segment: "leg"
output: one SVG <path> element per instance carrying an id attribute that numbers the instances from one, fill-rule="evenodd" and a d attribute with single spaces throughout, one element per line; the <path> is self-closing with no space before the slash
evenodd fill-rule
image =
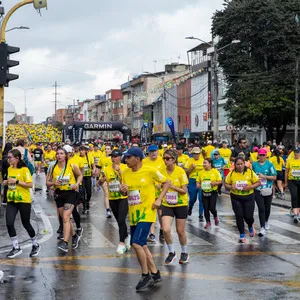
<path id="1" fill-rule="evenodd" d="M 177 219 L 176 217 L 176 229 L 181 246 L 186 246 L 187 244 L 187 240 L 185 228 L 186 224 L 186 219 Z"/>
<path id="2" fill-rule="evenodd" d="M 244 200 L 241 200 L 234 195 L 231 195 L 231 199 L 232 207 L 236 217 L 236 223 L 240 234 L 245 234 L 244 222 L 243 215 L 243 206 L 242 201 Z"/>
<path id="3" fill-rule="evenodd" d="M 209 202 L 210 198 L 208 197 L 203 197 L 202 200 L 204 208 L 204 215 L 207 223 L 210 222 L 209 204 Z"/>
<path id="4" fill-rule="evenodd" d="M 272 195 L 268 196 L 266 196 L 264 197 L 265 203 L 265 222 L 268 222 L 271 211 Z"/>
<path id="5" fill-rule="evenodd" d="M 293 210 L 294 215 L 295 215 L 296 217 L 299 212 L 299 210 L 297 206 L 298 198 L 298 189 L 296 184 L 295 181 L 291 180 L 288 180 L 288 187 L 290 191 L 291 197 L 291 206 Z"/>
<path id="6" fill-rule="evenodd" d="M 147 274 L 149 273 L 148 269 L 147 258 L 146 254 L 142 246 L 139 245 L 135 243 L 132 243 L 132 246 L 137 255 L 138 261 L 141 267 L 142 271 L 143 274 Z"/>
<path id="7" fill-rule="evenodd" d="M 70 237 L 70 233 L 73 235 L 71 236 L 75 235 L 75 232 L 72 225 L 70 220 L 70 216 L 74 207 L 75 206 L 69 203 L 65 203 L 64 206 L 59 208 L 60 215 L 62 216 L 63 220 L 63 225 L 64 241 L 67 242 L 68 242 Z"/>
<path id="8" fill-rule="evenodd" d="M 171 228 L 173 220 L 173 217 L 166 215 L 165 214 L 162 218 L 163 227 L 163 231 L 166 243 L 167 243 L 167 245 L 173 244 L 173 241 L 171 233 Z"/>
<path id="9" fill-rule="evenodd" d="M 199 202 L 199 216 L 203 216 L 204 210 L 202 198 L 202 191 L 201 189 L 197 189 L 197 194 Z"/>
<path id="10" fill-rule="evenodd" d="M 283 194 L 284 193 L 283 188 L 282 181 L 281 180 L 277 180 L 277 184 L 279 191 L 280 189 L 281 194 Z"/>
<path id="11" fill-rule="evenodd" d="M 189 208 L 191 211 L 197 199 L 197 190 L 196 183 L 195 179 L 189 179 L 188 189 L 189 199 Z"/>
<path id="12" fill-rule="evenodd" d="M 31 204 L 29 203 L 18 203 L 20 212 L 21 220 L 23 226 L 29 234 L 30 238 L 34 238 L 36 235 L 35 231 L 32 226 L 30 222 L 31 208 Z"/>
<path id="13" fill-rule="evenodd" d="M 84 211 L 86 209 L 87 203 L 86 199 L 87 195 L 86 188 L 86 177 L 83 177 L 82 183 L 83 199 L 82 199 Z"/>
<path id="14" fill-rule="evenodd" d="M 156 274 L 157 272 L 158 271 L 153 259 L 153 257 L 150 251 L 147 246 L 148 245 L 144 245 L 143 248 L 144 252 L 146 256 L 147 265 L 148 269 L 152 274 Z"/>
<path id="15" fill-rule="evenodd" d="M 212 214 L 213 214 L 214 218 L 218 217 L 217 216 L 216 204 L 217 200 L 217 193 L 213 192 L 210 198 L 209 205 L 209 209 Z"/>
<path id="16" fill-rule="evenodd" d="M 259 214 L 260 226 L 261 228 L 265 227 L 265 217 L 266 213 L 265 206 L 265 201 L 264 196 L 262 196 L 258 190 L 256 190 L 254 191 L 255 197 L 255 201 L 257 205 Z"/>
<path id="17" fill-rule="evenodd" d="M 16 204 L 12 202 L 8 202 L 7 204 L 6 213 L 6 224 L 9 236 L 12 238 L 12 237 L 16 237 L 16 231 L 14 225 L 15 219 L 18 212 L 18 208 Z"/>
<path id="18" fill-rule="evenodd" d="M 91 208 L 90 207 L 90 201 L 92 194 L 92 181 L 90 176 L 88 177 L 86 177 L 86 199 L 87 203 L 86 201 L 87 209 Z"/>
<path id="19" fill-rule="evenodd" d="M 75 205 L 73 210 L 72 213 L 73 218 L 76 225 L 77 230 L 78 229 L 81 228 L 81 218 L 77 208 L 77 205 Z"/>
<path id="20" fill-rule="evenodd" d="M 120 242 L 124 243 L 124 242 L 128 235 L 126 220 L 128 213 L 128 203 L 127 199 L 120 199 L 122 200 L 118 200 L 119 204 L 118 216 L 117 223 L 118 221 L 119 230 Z"/>
<path id="21" fill-rule="evenodd" d="M 243 211 L 244 219 L 248 226 L 249 227 L 253 227 L 254 221 L 254 215 L 255 205 L 254 196 L 253 194 L 246 197 L 248 198 L 244 200 L 243 203 Z"/>
<path id="22" fill-rule="evenodd" d="M 104 205 L 105 209 L 109 209 L 110 208 L 109 203 L 108 195 L 109 195 L 108 191 L 108 187 L 106 182 L 105 181 L 102 185 L 102 189 L 104 194 Z"/>

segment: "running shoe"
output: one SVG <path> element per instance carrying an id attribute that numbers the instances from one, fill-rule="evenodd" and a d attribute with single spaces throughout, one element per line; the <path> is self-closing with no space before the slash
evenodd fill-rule
<path id="1" fill-rule="evenodd" d="M 5 256 L 8 258 L 13 258 L 21 254 L 22 254 L 22 250 L 19 246 L 19 248 L 15 248 L 13 247 L 11 251 Z"/>
<path id="2" fill-rule="evenodd" d="M 153 284 L 157 283 L 162 281 L 161 275 L 159 269 L 156 274 L 151 273 L 151 276 L 153 280 Z"/>
<path id="3" fill-rule="evenodd" d="M 181 253 L 180 260 L 179 259 L 179 264 L 187 264 L 189 260 L 189 256 L 188 253 Z"/>
<path id="4" fill-rule="evenodd" d="M 121 255 L 125 253 L 126 251 L 127 250 L 125 245 L 123 244 L 119 244 L 117 249 L 116 252 L 117 254 Z"/>
<path id="5" fill-rule="evenodd" d="M 41 248 L 39 244 L 35 244 L 37 245 L 33 245 L 32 248 L 30 255 L 30 257 L 34 257 L 38 256 L 40 249 Z"/>
<path id="6" fill-rule="evenodd" d="M 64 237 L 63 233 L 60 233 L 57 237 L 58 240 L 63 240 L 64 238 Z"/>
<path id="7" fill-rule="evenodd" d="M 174 252 L 169 252 L 169 254 L 167 258 L 165 260 L 165 265 L 171 265 L 176 259 L 176 253 Z"/>
<path id="8" fill-rule="evenodd" d="M 72 248 L 74 249 L 78 248 L 79 243 L 80 239 L 80 236 L 76 234 L 72 237 Z"/>
<path id="9" fill-rule="evenodd" d="M 111 218 L 112 216 L 110 209 L 107 209 L 106 212 L 106 218 Z"/>
<path id="10" fill-rule="evenodd" d="M 239 243 L 246 243 L 246 237 L 240 237 L 239 239 Z"/>
<path id="11" fill-rule="evenodd" d="M 63 228 L 61 227 L 59 227 L 57 231 L 58 234 L 63 233 Z"/>
<path id="12" fill-rule="evenodd" d="M 265 236 L 266 232 L 265 228 L 263 227 L 262 227 L 259 232 L 258 235 L 258 236 L 263 237 L 261 236 Z"/>
<path id="13" fill-rule="evenodd" d="M 159 235 L 159 240 L 162 242 L 166 241 L 165 240 L 164 235 L 162 230 L 160 230 Z"/>
<path id="14" fill-rule="evenodd" d="M 84 228 L 79 228 L 76 230 L 76 234 L 81 238 L 82 237 L 83 229 Z"/>
<path id="15" fill-rule="evenodd" d="M 249 237 L 254 237 L 256 233 L 254 226 L 250 227 L 248 227 L 249 233 Z"/>
<path id="16" fill-rule="evenodd" d="M 64 242 L 66 241 L 61 241 L 58 246 L 58 250 L 59 249 L 65 252 L 66 254 L 68 251 L 68 243 Z"/>
<path id="17" fill-rule="evenodd" d="M 215 226 L 218 226 L 220 221 L 219 220 L 218 216 L 214 218 L 215 224 Z"/>
<path id="18" fill-rule="evenodd" d="M 198 218 L 199 220 L 199 222 L 204 222 L 203 214 L 202 216 L 201 214 Z"/>
<path id="19" fill-rule="evenodd" d="M 156 243 L 156 238 L 154 234 L 150 233 L 147 239 L 147 243 L 148 242 Z"/>
<path id="20" fill-rule="evenodd" d="M 131 248 L 131 243 L 130 245 L 131 241 L 131 237 L 128 233 L 128 235 L 125 240 L 124 242 L 125 244 L 126 249 L 128 252 Z"/>
<path id="21" fill-rule="evenodd" d="M 264 228 L 267 230 L 271 229 L 270 228 L 269 223 L 267 222 L 265 222 L 265 224 Z"/>
<path id="22" fill-rule="evenodd" d="M 142 275 L 142 276 L 136 287 L 136 291 L 139 291 L 147 289 L 149 286 L 153 285 L 154 282 L 152 278 L 149 274 L 145 275 Z"/>
<path id="23" fill-rule="evenodd" d="M 299 221 L 297 216 L 294 216 L 294 217 L 293 221 L 296 225 Z"/>
<path id="24" fill-rule="evenodd" d="M 209 229 L 211 226 L 211 222 L 207 222 L 205 226 L 204 225 L 204 229 Z"/>

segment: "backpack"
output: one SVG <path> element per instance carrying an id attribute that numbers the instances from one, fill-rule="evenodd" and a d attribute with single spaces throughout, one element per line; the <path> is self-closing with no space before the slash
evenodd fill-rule
<path id="1" fill-rule="evenodd" d="M 32 163 L 30 161 L 29 163 L 28 156 L 28 149 L 25 148 L 24 158 L 23 159 L 27 166 L 29 170 L 31 175 L 33 175 L 34 171 L 34 167 Z"/>

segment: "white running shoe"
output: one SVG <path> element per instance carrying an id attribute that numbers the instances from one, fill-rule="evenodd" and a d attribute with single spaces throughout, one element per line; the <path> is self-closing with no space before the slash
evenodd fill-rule
<path id="1" fill-rule="evenodd" d="M 270 229 L 270 227 L 268 222 L 265 222 L 265 229 L 268 230 Z"/>
<path id="2" fill-rule="evenodd" d="M 131 243 L 130 245 L 131 239 L 131 237 L 129 233 L 125 240 L 125 246 L 127 251 L 129 251 L 131 248 Z"/>
<path id="3" fill-rule="evenodd" d="M 119 244 L 117 249 L 116 252 L 117 254 L 121 255 L 125 253 L 127 249 L 126 249 L 125 245 Z"/>
<path id="4" fill-rule="evenodd" d="M 265 235 L 266 233 L 266 231 L 264 227 L 262 227 L 259 232 L 258 235 L 261 237 Z"/>

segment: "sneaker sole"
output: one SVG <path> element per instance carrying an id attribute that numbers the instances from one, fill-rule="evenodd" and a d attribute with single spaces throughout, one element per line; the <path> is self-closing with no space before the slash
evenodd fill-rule
<path id="1" fill-rule="evenodd" d="M 15 254 L 10 256 L 5 256 L 8 258 L 14 258 L 18 256 L 24 252 L 21 250 L 19 252 Z"/>
<path id="2" fill-rule="evenodd" d="M 136 292 L 142 291 L 147 289 L 153 285 L 155 283 L 152 281 L 150 282 L 144 287 L 137 289 L 136 288 Z"/>
<path id="3" fill-rule="evenodd" d="M 170 265 L 174 263 L 176 261 L 177 257 L 175 256 L 172 260 L 171 262 L 165 262 L 165 265 Z"/>
<path id="4" fill-rule="evenodd" d="M 37 252 L 38 253 L 32 254 L 30 254 L 30 257 L 34 257 L 38 256 L 38 255 L 40 251 L 41 247 L 40 245 L 39 248 Z"/>
<path id="5" fill-rule="evenodd" d="M 189 258 L 185 261 L 181 261 L 180 259 L 179 264 L 188 264 L 189 262 Z"/>
<path id="6" fill-rule="evenodd" d="M 64 252 L 67 253 L 68 251 L 68 249 L 65 249 L 59 246 L 58 245 L 58 249 L 59 249 Z"/>

